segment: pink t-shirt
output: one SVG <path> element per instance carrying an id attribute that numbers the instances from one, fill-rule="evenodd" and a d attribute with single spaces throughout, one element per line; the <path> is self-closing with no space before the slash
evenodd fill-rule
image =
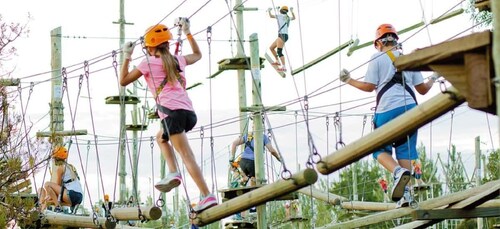
<path id="1" fill-rule="evenodd" d="M 189 98 L 187 92 L 178 80 L 173 83 L 173 84 L 169 82 L 165 84 L 158 97 L 158 102 L 163 106 L 173 110 L 183 109 L 186 110 L 194 111 L 191 100 Z M 137 68 L 144 76 L 149 89 L 152 93 L 154 97 L 157 89 L 165 78 L 166 74 L 163 69 L 163 63 L 160 57 L 150 56 L 144 59 L 137 67 Z M 183 82 L 187 82 L 184 74 L 186 63 L 184 56 L 176 56 L 181 70 L 180 75 Z M 159 111 L 159 117 L 162 119 L 168 116 Z"/>

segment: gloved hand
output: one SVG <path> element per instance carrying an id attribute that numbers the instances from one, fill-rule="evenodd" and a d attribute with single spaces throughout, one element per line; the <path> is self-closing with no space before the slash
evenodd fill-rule
<path id="1" fill-rule="evenodd" d="M 345 69 L 342 69 L 339 75 L 340 80 L 345 83 L 348 83 L 351 79 L 349 71 Z"/>
<path id="2" fill-rule="evenodd" d="M 294 11 L 293 10 L 293 7 L 290 7 L 290 12 Z"/>
<path id="3" fill-rule="evenodd" d="M 272 8 L 269 8 L 265 11 L 267 12 L 271 12 L 272 10 Z"/>
<path id="4" fill-rule="evenodd" d="M 131 41 L 124 43 L 122 47 L 122 51 L 124 55 L 124 58 L 127 59 L 131 60 L 131 56 L 135 47 L 136 44 L 133 42 L 129 42 Z"/>
<path id="5" fill-rule="evenodd" d="M 190 23 L 188 18 L 184 17 L 183 17 L 181 18 L 180 18 L 179 22 L 179 26 L 181 26 L 181 28 L 184 34 L 186 35 L 191 33 L 190 30 Z"/>
<path id="6" fill-rule="evenodd" d="M 435 72 L 428 78 L 431 80 L 435 81 L 441 76 L 436 72 Z"/>

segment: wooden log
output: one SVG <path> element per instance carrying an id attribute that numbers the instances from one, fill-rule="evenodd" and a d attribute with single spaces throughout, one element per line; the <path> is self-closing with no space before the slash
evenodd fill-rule
<path id="1" fill-rule="evenodd" d="M 340 205 L 342 201 L 347 201 L 347 198 L 337 195 L 330 193 L 324 192 L 311 186 L 307 187 L 297 190 L 301 193 L 314 198 L 320 200 L 324 201 L 333 205 Z"/>
<path id="2" fill-rule="evenodd" d="M 112 216 L 116 219 L 120 221 L 125 220 L 142 220 L 137 207 L 125 207 L 123 208 L 113 208 L 110 212 Z M 160 218 L 162 214 L 162 212 L 160 208 L 155 206 L 141 206 L 140 208 L 142 216 L 145 218 L 143 219 L 152 220 L 156 220 Z"/>
<path id="3" fill-rule="evenodd" d="M 92 216 L 86 216 L 72 215 L 47 211 L 42 215 L 41 221 L 43 225 L 51 225 L 51 227 L 56 226 L 78 227 L 83 228 L 116 228 L 116 222 L 112 222 L 103 217 L 99 217 L 94 223 Z M 98 223 L 98 225 L 95 224 Z"/>
<path id="4" fill-rule="evenodd" d="M 395 203 L 383 203 L 375 202 L 355 201 L 347 201 L 341 203 L 341 207 L 348 210 L 359 210 L 380 211 L 384 211 L 388 210 L 395 209 L 396 205 Z"/>
<path id="5" fill-rule="evenodd" d="M 193 223 L 199 226 L 203 226 L 226 217 L 264 203 L 275 198 L 295 191 L 306 186 L 313 184 L 317 181 L 318 175 L 314 169 L 307 168 L 295 174 L 289 179 L 285 180 L 281 179 L 274 183 L 269 184 L 242 195 L 199 213 L 193 220 Z"/>
<path id="6" fill-rule="evenodd" d="M 440 116 L 448 111 L 453 109 L 464 102 L 464 97 L 459 94 L 454 88 L 449 88 L 447 93 L 439 94 L 425 102 L 399 116 L 393 120 L 376 129 L 369 134 L 324 158 L 317 165 L 318 171 L 326 175 L 338 170 L 372 153 L 373 151 L 393 142 L 402 137 L 416 130 L 420 127 Z"/>
<path id="7" fill-rule="evenodd" d="M 320 229 L 345 228 L 356 228 L 378 223 L 396 218 L 399 218 L 410 214 L 416 210 L 405 206 L 405 208 L 394 209 L 374 214 L 349 221 L 345 222 L 327 225 Z M 500 180 L 492 181 L 480 186 L 436 198 L 427 200 L 419 203 L 419 209 L 432 209 L 437 208 L 461 201 L 471 196 L 477 195 L 491 188 L 491 187 L 500 186 Z"/>
<path id="8" fill-rule="evenodd" d="M 423 220 L 441 221 L 445 219 L 462 219 L 466 218 L 487 217 L 495 217 L 500 216 L 500 209 L 495 207 L 488 208 L 484 208 L 462 209 L 452 209 L 454 208 L 446 209 L 420 210 L 412 213 L 412 216 L 414 219 Z M 431 226 L 428 224 L 420 225 L 426 227 Z"/>

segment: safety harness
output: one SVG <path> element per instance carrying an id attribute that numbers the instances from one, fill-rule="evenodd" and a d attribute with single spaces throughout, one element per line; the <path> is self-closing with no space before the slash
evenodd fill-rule
<path id="1" fill-rule="evenodd" d="M 414 92 L 408 84 L 407 85 L 403 79 L 403 77 L 404 77 L 402 72 L 398 70 L 397 69 L 395 73 L 389 82 L 385 85 L 382 88 L 377 94 L 376 99 L 376 104 L 375 111 L 377 108 L 380 100 L 383 94 L 394 85 L 399 84 L 403 85 L 405 89 L 411 96 L 415 102 L 417 104 L 418 104 L 415 93 Z M 393 147 L 397 147 L 405 143 L 407 139 L 406 137 L 399 139 L 392 143 Z M 385 53 L 389 56 L 391 60 L 393 65 L 396 58 L 391 50 Z M 378 128 L 375 123 L 376 122 L 373 122 L 374 128 Z M 410 136 L 414 134 L 416 132 L 412 132 L 414 133 L 409 134 Z"/>
<path id="2" fill-rule="evenodd" d="M 401 71 L 397 70 L 389 82 L 385 85 L 382 88 L 377 94 L 376 99 L 376 109 L 383 94 L 394 85 L 399 84 L 403 85 L 406 91 L 411 95 L 417 105 L 417 101 L 416 96 L 414 92 L 409 85 L 404 82 L 403 78 L 403 74 Z M 389 56 L 394 66 L 395 57 L 392 51 L 385 52 Z"/>

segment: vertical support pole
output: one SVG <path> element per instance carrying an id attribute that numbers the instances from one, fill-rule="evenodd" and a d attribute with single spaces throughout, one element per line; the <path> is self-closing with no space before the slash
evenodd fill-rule
<path id="1" fill-rule="evenodd" d="M 133 146 L 132 153 L 132 167 L 133 171 L 132 178 L 133 186 L 132 188 L 133 192 L 132 192 L 134 196 L 138 198 L 139 197 L 138 192 L 138 132 L 135 127 L 132 133 L 133 134 L 132 139 Z M 133 104 L 132 115 L 132 124 L 137 127 L 138 121 L 138 115 L 137 108 L 138 108 L 137 104 Z M 133 81 L 133 96 L 137 96 L 137 81 Z M 135 200 L 138 201 L 140 200 Z"/>
<path id="2" fill-rule="evenodd" d="M 51 89 L 50 118 L 50 128 L 51 136 L 49 140 L 54 146 L 58 146 L 63 144 L 63 137 L 57 136 L 54 133 L 57 131 L 62 131 L 64 128 L 63 124 L 64 122 L 64 107 L 62 101 L 62 69 L 62 30 L 61 26 L 51 30 L 51 68 L 52 72 Z M 56 182 L 56 176 L 51 176 L 51 181 Z M 51 171 L 55 168 L 51 167 Z"/>
<path id="3" fill-rule="evenodd" d="M 481 185 L 481 178 L 482 180 L 481 171 L 481 151 L 480 144 L 481 144 L 480 140 L 480 136 L 477 136 L 475 139 L 475 163 L 476 187 Z M 478 229 L 482 229 L 484 224 L 483 218 L 477 218 L 477 227 Z"/>
<path id="4" fill-rule="evenodd" d="M 253 129 L 254 137 L 255 173 L 257 184 L 263 184 L 265 179 L 264 158 L 264 151 L 263 138 L 264 132 L 263 127 L 262 112 L 255 112 L 253 116 L 254 131 Z M 250 34 L 250 48 L 251 54 L 250 58 L 252 75 L 252 84 L 253 106 L 263 108 L 262 101 L 261 81 L 258 36 L 256 33 Z M 257 223 L 258 228 L 267 228 L 266 215 L 266 205 L 264 204 L 257 207 Z"/>
<path id="5" fill-rule="evenodd" d="M 62 79 L 61 75 L 62 73 L 61 69 L 62 65 L 62 47 L 61 43 L 62 31 L 61 27 L 57 27 L 51 31 L 51 62 L 52 76 L 51 85 L 52 89 L 51 92 L 50 115 L 51 120 L 50 127 L 50 131 L 53 133 L 57 131 L 63 131 L 64 116 L 62 100 Z M 57 137 L 53 134 L 50 140 L 53 145 L 62 145 L 63 141 L 63 137 Z"/>
<path id="6" fill-rule="evenodd" d="M 243 44 L 244 36 L 243 12 L 242 0 L 236 0 L 234 8 L 236 13 L 236 24 L 237 28 L 236 29 L 238 37 L 238 41 L 242 41 L 237 43 L 237 52 L 236 57 L 241 58 L 245 57 Z M 238 89 L 239 99 L 240 117 L 246 117 L 246 113 L 241 111 L 241 108 L 247 107 L 246 93 L 245 70 L 241 69 L 237 69 L 238 79 Z M 240 122 L 240 133 L 244 133 L 246 126 L 246 120 L 242 119 Z"/>
<path id="7" fill-rule="evenodd" d="M 166 162 L 164 158 L 160 154 L 160 177 L 161 179 L 165 178 L 166 172 L 165 165 L 166 167 Z M 163 225 L 169 225 L 167 221 L 168 217 L 167 216 L 167 207 L 165 203 L 162 207 L 162 219 Z M 164 200 L 166 199 L 166 195 L 165 191 L 160 193 L 162 200 Z M 177 212 L 175 206 L 175 201 L 174 204 L 174 212 Z"/>
<path id="8" fill-rule="evenodd" d="M 358 201 L 358 191 L 357 184 L 358 186 L 357 177 L 357 172 L 358 162 L 354 162 L 352 165 L 352 171 L 353 189 L 353 199 L 354 201 Z"/>
<path id="9" fill-rule="evenodd" d="M 500 2 L 496 1 L 490 1 L 491 9 L 493 20 L 493 36 L 492 53 L 495 72 L 495 76 L 494 81 L 496 88 L 496 98 L 497 115 L 499 115 L 500 113 L 500 57 Z M 498 139 L 500 143 L 500 133 Z M 499 123 L 499 129 L 500 127 L 500 121 Z"/>
<path id="10" fill-rule="evenodd" d="M 125 151 L 127 142 L 125 140 L 126 131 L 125 126 L 126 113 L 125 112 L 125 103 L 120 103 L 120 139 L 121 145 L 120 143 L 119 159 L 120 161 L 119 166 L 119 179 L 120 195 L 119 202 L 123 204 L 127 201 L 126 193 L 126 174 L 127 176 L 126 167 L 126 162 Z M 120 15 L 119 22 L 120 38 L 119 40 L 121 48 L 124 43 L 125 32 L 124 23 L 124 0 L 120 0 Z M 125 91 L 126 87 L 120 86 L 119 93 L 119 97 L 125 96 Z M 123 53 L 120 53 L 120 63 L 123 63 Z"/>

